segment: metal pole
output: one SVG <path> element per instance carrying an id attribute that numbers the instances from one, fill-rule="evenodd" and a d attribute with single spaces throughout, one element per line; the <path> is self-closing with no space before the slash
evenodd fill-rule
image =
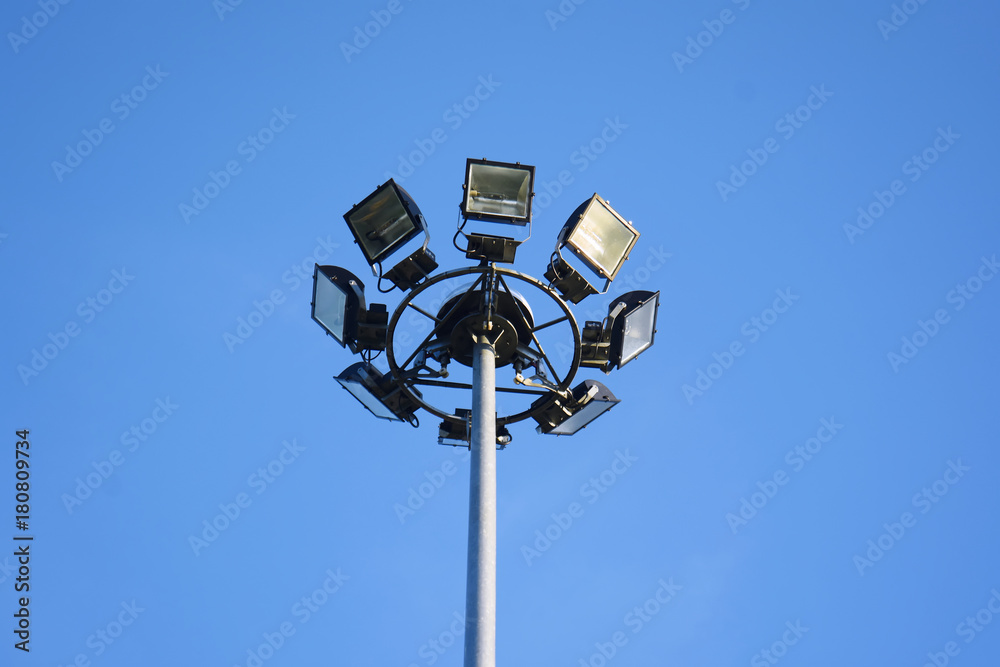
<path id="1" fill-rule="evenodd" d="M 470 446 L 471 454 L 468 567 L 467 575 L 466 626 L 464 657 L 464 667 L 495 667 L 496 603 L 496 418 L 495 395 L 495 352 L 493 346 L 485 336 L 477 336 L 473 356 L 473 398 Z"/>

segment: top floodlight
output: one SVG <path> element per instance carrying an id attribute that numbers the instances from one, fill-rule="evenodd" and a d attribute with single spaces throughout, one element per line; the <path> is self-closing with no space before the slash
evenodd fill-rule
<path id="1" fill-rule="evenodd" d="M 371 304 L 366 308 L 363 283 L 350 272 L 339 267 L 315 265 L 312 307 L 312 318 L 343 347 L 347 347 L 354 353 L 363 350 L 381 350 L 385 348 L 387 328 L 387 311 L 384 304 Z"/>
<path id="2" fill-rule="evenodd" d="M 570 216 L 559 235 L 559 243 L 568 247 L 590 268 L 608 281 L 612 281 L 620 270 L 639 237 L 639 233 L 634 227 L 612 208 L 608 202 L 595 193 L 593 197 L 581 204 Z"/>
<path id="3" fill-rule="evenodd" d="M 426 221 L 411 196 L 391 178 L 343 216 L 370 265 L 374 266 L 380 263 L 405 243 L 426 230 Z"/>
<path id="4" fill-rule="evenodd" d="M 531 203 L 533 192 L 534 166 L 480 160 L 468 159 L 464 187 L 465 192 L 461 206 L 464 218 L 525 226 L 531 220 Z"/>

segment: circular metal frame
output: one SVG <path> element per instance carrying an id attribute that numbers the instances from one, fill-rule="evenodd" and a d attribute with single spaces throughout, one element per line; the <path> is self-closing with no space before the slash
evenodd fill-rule
<path id="1" fill-rule="evenodd" d="M 564 320 L 568 322 L 573 334 L 573 358 L 566 376 L 557 385 L 558 392 L 567 392 L 580 366 L 582 346 L 581 335 L 575 316 L 565 301 L 548 285 L 529 275 L 492 264 L 450 270 L 430 278 L 409 292 L 396 308 L 388 324 L 386 354 L 391 376 L 403 392 L 420 407 L 445 420 L 455 423 L 465 423 L 465 419 L 444 411 L 432 405 L 411 390 L 410 385 L 411 381 L 403 377 L 403 370 L 397 362 L 394 349 L 395 329 L 402 315 L 411 305 L 415 298 L 429 288 L 446 280 L 465 275 L 478 274 L 483 281 L 487 275 L 497 275 L 508 293 L 511 289 L 502 278 L 507 277 L 525 282 L 539 290 L 556 302 L 564 317 L 531 329 L 532 337 L 536 331 Z M 528 419 L 534 412 L 546 410 L 558 396 L 557 390 L 547 390 L 548 399 L 535 410 L 530 409 L 497 418 L 497 425 L 504 425 Z M 404 368 L 435 337 L 436 327 L 414 351 L 408 360 L 403 363 Z M 551 363 L 539 344 L 538 352 L 551 369 Z M 443 387 L 465 388 L 445 383 L 427 383 Z M 427 313 L 416 306 L 411 307 L 429 317 Z M 474 291 L 479 279 L 467 291 Z"/>

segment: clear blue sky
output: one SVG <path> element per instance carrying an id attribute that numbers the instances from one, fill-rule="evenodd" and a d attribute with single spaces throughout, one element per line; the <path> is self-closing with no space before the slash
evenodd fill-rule
<path id="1" fill-rule="evenodd" d="M 999 234 L 997 228 L 998 8 L 991 2 L 699 2 L 300 3 L 212 0 L 104 5 L 18 0 L 2 10 L 4 104 L 0 270 L 5 288 L 2 338 L 1 554 L 13 554 L 16 429 L 30 429 L 31 654 L 14 649 L 15 557 L 0 556 L 1 665 L 461 665 L 465 578 L 468 464 L 460 451 L 436 445 L 437 420 L 426 415 L 420 428 L 375 420 L 331 378 L 356 360 L 309 320 L 311 269 L 317 259 L 370 276 L 341 215 L 394 173 L 424 210 L 442 270 L 467 262 L 451 245 L 466 157 L 519 161 L 537 168 L 535 227 L 514 268 L 540 277 L 566 215 L 597 191 L 643 234 L 611 292 L 627 291 L 626 281 L 662 292 L 657 342 L 640 360 L 601 379 L 623 402 L 572 439 L 539 436 L 527 422 L 512 426 L 513 444 L 499 455 L 499 665 L 920 665 L 995 666 L 1000 647 L 1000 569 L 997 558 Z M 593 296 L 576 307 L 581 320 L 607 303 Z M 239 339 L 240 319 L 260 324 Z"/>

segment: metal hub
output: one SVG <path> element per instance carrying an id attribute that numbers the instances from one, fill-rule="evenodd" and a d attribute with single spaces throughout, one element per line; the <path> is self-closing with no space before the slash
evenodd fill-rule
<path id="1" fill-rule="evenodd" d="M 471 367 L 473 363 L 474 344 L 479 337 L 485 337 L 493 346 L 496 355 L 495 366 L 499 368 L 510 363 L 519 343 L 517 328 L 508 320 L 498 315 L 493 315 L 486 327 L 482 315 L 472 314 L 461 320 L 454 327 L 450 336 L 452 359 L 457 362 Z"/>
<path id="2" fill-rule="evenodd" d="M 443 349 L 451 360 L 472 367 L 474 332 L 487 336 L 497 349 L 496 367 L 510 365 L 518 346 L 534 353 L 553 372 L 553 365 L 538 347 L 537 332 L 560 322 L 568 326 L 573 347 L 567 369 L 561 373 L 553 373 L 553 386 L 547 390 L 534 387 L 497 388 L 497 391 L 548 397 L 545 407 L 568 389 L 580 365 L 581 352 L 580 333 L 576 320 L 565 301 L 549 286 L 530 276 L 507 268 L 483 265 L 448 271 L 426 280 L 408 293 L 391 316 L 388 326 L 386 353 L 391 375 L 404 394 L 430 413 L 452 423 L 465 424 L 466 419 L 434 405 L 416 391 L 417 387 L 432 386 L 471 390 L 473 385 L 446 381 L 444 376 L 429 376 L 419 366 L 422 355 L 438 356 Z M 404 313 L 411 309 L 434 322 L 433 330 L 408 356 L 396 359 L 396 329 Z M 563 314 L 555 320 L 539 325 L 535 321 L 527 300 L 508 286 L 514 281 L 530 286 L 552 300 Z M 462 276 L 475 276 L 474 282 L 447 295 L 444 305 L 431 310 L 422 308 L 415 302 L 434 285 Z M 502 426 L 529 418 L 536 407 L 505 415 L 497 415 L 497 425 Z"/>
<path id="3" fill-rule="evenodd" d="M 531 328 L 534 324 L 532 312 L 526 301 L 518 294 L 495 290 L 477 290 L 469 292 L 470 284 L 457 290 L 442 306 L 438 314 L 441 323 L 436 339 L 451 343 L 452 360 L 467 366 L 472 367 L 474 337 L 484 335 L 494 345 L 497 355 L 496 366 L 501 367 L 510 363 L 511 359 L 519 344 L 527 345 L 531 343 Z"/>

